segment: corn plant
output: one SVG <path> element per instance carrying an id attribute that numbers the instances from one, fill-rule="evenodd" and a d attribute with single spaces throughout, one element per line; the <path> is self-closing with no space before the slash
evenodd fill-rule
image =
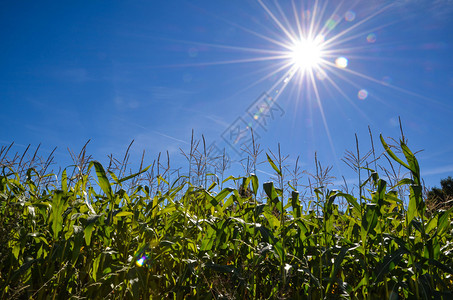
<path id="1" fill-rule="evenodd" d="M 183 176 L 169 180 L 169 163 L 160 169 L 155 164 L 127 176 L 124 167 L 105 168 L 95 160 L 83 160 L 72 173 L 67 168 L 53 180 L 43 185 L 43 179 L 56 176 L 31 167 L 24 171 L 13 163 L 4 164 L 0 176 L 0 263 L 0 289 L 2 299 L 146 299 L 150 298 L 165 299 L 276 299 L 449 299 L 453 298 L 453 209 L 426 213 L 418 162 L 403 138 L 398 144 L 404 159 L 397 156 L 381 135 L 381 142 L 388 158 L 409 172 L 407 177 L 391 183 L 386 177 L 378 174 L 378 165 L 373 160 L 374 170 L 357 155 L 356 172 L 365 171 L 369 177 L 359 180 L 359 198 L 352 194 L 322 186 L 313 186 L 312 205 L 305 205 L 296 184 L 285 186 L 283 156 L 267 154 L 267 161 L 276 174 L 278 181 L 260 183 L 257 175 L 249 172 L 243 177 L 228 177 L 221 182 L 214 180 L 208 187 L 207 172 L 192 164 L 199 160 L 202 168 L 207 164 L 206 147 L 194 158 L 189 155 L 198 151 L 194 145 L 187 156 L 192 173 L 200 173 L 200 178 L 195 183 Z M 408 187 L 408 199 L 401 198 L 400 187 Z M 147 181 L 138 179 L 150 172 L 154 175 Z M 249 170 L 256 170 L 257 158 L 253 161 Z M 340 206 L 340 200 L 346 204 L 343 210 Z"/>

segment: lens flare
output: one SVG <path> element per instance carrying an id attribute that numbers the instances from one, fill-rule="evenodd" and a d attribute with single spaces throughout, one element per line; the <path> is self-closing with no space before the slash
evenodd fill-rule
<path id="1" fill-rule="evenodd" d="M 136 262 L 136 264 L 138 267 L 142 267 L 146 262 L 148 258 L 147 255 L 145 255 L 141 256 Z"/>
<path id="2" fill-rule="evenodd" d="M 335 61 L 335 65 L 339 68 L 343 69 L 347 67 L 348 63 L 348 59 L 344 57 L 338 57 Z"/>
<path id="3" fill-rule="evenodd" d="M 361 100 L 365 100 L 368 96 L 368 91 L 366 89 L 362 89 L 360 90 L 359 90 L 358 94 L 358 98 Z"/>
<path id="4" fill-rule="evenodd" d="M 345 14 L 345 20 L 349 22 L 350 22 L 354 21 L 356 16 L 355 12 L 351 11 L 347 11 Z"/>
<path id="5" fill-rule="evenodd" d="M 376 34 L 374 33 L 370 33 L 369 35 L 368 33 L 367 39 L 366 37 L 368 43 L 375 43 L 377 38 Z"/>
<path id="6" fill-rule="evenodd" d="M 326 26 L 329 30 L 333 30 L 341 20 L 341 19 L 342 18 L 337 15 L 333 15 L 328 21 L 327 19 Z"/>

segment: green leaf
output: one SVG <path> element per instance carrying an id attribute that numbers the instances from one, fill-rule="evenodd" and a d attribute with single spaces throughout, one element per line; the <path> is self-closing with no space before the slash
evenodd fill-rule
<path id="1" fill-rule="evenodd" d="M 381 142 L 384 148 L 389 155 L 390 156 L 396 161 L 400 164 L 405 167 L 409 170 L 411 170 L 411 168 L 394 154 L 391 150 L 390 148 L 385 141 L 381 133 L 380 138 Z"/>
<path id="2" fill-rule="evenodd" d="M 158 184 L 159 186 L 161 181 L 168 185 L 170 184 L 165 179 L 163 176 L 159 175 L 155 178 L 157 178 Z"/>
<path id="3" fill-rule="evenodd" d="M 67 172 L 65 168 L 62 173 L 61 183 L 62 187 L 62 190 L 66 193 L 68 191 L 67 178 Z"/>
<path id="4" fill-rule="evenodd" d="M 337 196 L 345 198 L 348 203 L 353 207 L 356 212 L 356 213 L 360 214 L 361 210 L 360 204 L 357 201 L 353 196 L 348 194 L 339 192 L 337 195 Z"/>
<path id="5" fill-rule="evenodd" d="M 244 177 L 242 183 L 242 187 L 245 189 L 243 190 L 247 190 L 250 184 L 251 178 L 252 177 Z"/>
<path id="6" fill-rule="evenodd" d="M 219 203 L 229 194 L 233 191 L 235 190 L 231 188 L 225 188 L 217 194 L 215 198 Z"/>
<path id="7" fill-rule="evenodd" d="M 133 178 L 147 171 L 151 166 L 151 165 L 147 167 L 139 172 L 136 173 L 123 178 L 118 181 L 118 183 L 121 183 L 128 180 Z"/>
<path id="8" fill-rule="evenodd" d="M 394 186 L 391 188 L 395 188 L 402 185 L 409 185 L 414 184 L 414 181 L 411 179 L 408 178 L 404 178 L 402 179 Z"/>
<path id="9" fill-rule="evenodd" d="M 385 180 L 380 179 L 378 180 L 378 184 L 377 195 L 380 197 L 377 199 L 382 200 L 383 200 L 385 196 L 387 182 Z M 378 201 L 380 205 L 382 203 Z"/>
<path id="10" fill-rule="evenodd" d="M 93 162 L 90 162 L 89 168 L 94 165 L 99 185 L 105 194 L 110 198 L 114 197 L 113 196 L 111 188 L 110 183 L 106 175 L 105 171 L 103 167 L 100 163 L 96 161 L 91 161 Z"/>
<path id="11" fill-rule="evenodd" d="M 16 243 L 13 248 L 12 251 L 12 253 L 16 259 L 18 259 L 21 248 L 21 247 L 20 243 Z"/>
<path id="12" fill-rule="evenodd" d="M 331 191 L 328 196 L 328 200 L 324 203 L 323 212 L 324 210 L 324 218 L 327 219 L 329 218 L 332 213 L 333 209 L 333 203 L 338 194 L 336 191 Z"/>
<path id="13" fill-rule="evenodd" d="M 200 251 L 206 251 L 211 250 L 212 247 L 216 237 L 216 233 L 214 229 L 210 226 L 208 226 L 208 229 L 203 239 L 201 244 Z"/>
<path id="14" fill-rule="evenodd" d="M 413 175 L 414 181 L 416 185 L 420 185 L 420 170 L 418 162 L 415 156 L 403 141 L 401 141 L 401 147 L 408 163 L 409 163 L 409 168 Z"/>
<path id="15" fill-rule="evenodd" d="M 268 221 L 271 229 L 274 230 L 276 230 L 280 228 L 280 222 L 276 216 L 274 216 L 268 209 L 264 211 L 263 214 Z"/>
<path id="16" fill-rule="evenodd" d="M 92 277 L 96 283 L 97 280 L 97 275 L 101 258 L 101 254 L 99 254 L 93 262 L 92 269 Z"/>
<path id="17" fill-rule="evenodd" d="M 213 183 L 208 187 L 207 191 L 212 191 L 213 190 L 216 185 L 217 187 L 217 182 L 213 181 L 215 182 L 211 182 Z"/>
<path id="18" fill-rule="evenodd" d="M 292 207 L 294 216 L 296 218 L 300 218 L 301 216 L 301 204 L 299 198 L 299 193 L 295 191 L 292 191 L 291 202 Z"/>
<path id="19" fill-rule="evenodd" d="M 255 174 L 251 174 L 251 177 L 252 187 L 254 195 L 257 195 L 258 192 L 259 184 L 258 178 Z"/>
<path id="20" fill-rule="evenodd" d="M 435 216 L 429 220 L 425 228 L 426 233 L 428 234 L 433 230 L 439 227 L 438 226 L 439 215 L 437 215 Z"/>
<path id="21" fill-rule="evenodd" d="M 422 197 L 422 190 L 421 186 L 411 185 L 409 188 L 410 192 L 409 197 L 409 201 L 407 217 L 407 222 L 409 223 L 417 216 L 423 215 L 422 214 L 424 209 L 424 205 Z"/>
<path id="22" fill-rule="evenodd" d="M 374 204 L 367 204 L 367 208 L 366 209 L 364 218 L 362 220 L 362 239 L 366 238 L 366 234 L 367 235 L 373 231 L 377 224 L 378 218 L 376 211 L 378 207 Z"/>
<path id="23" fill-rule="evenodd" d="M 429 262 L 430 265 L 434 265 L 435 266 L 446 273 L 453 275 L 453 268 L 450 266 L 444 264 L 434 259 L 430 259 Z"/>
<path id="24" fill-rule="evenodd" d="M 278 196 L 278 192 L 275 188 L 273 182 L 267 182 L 263 184 L 263 188 L 265 191 L 265 192 L 269 198 L 271 204 L 276 207 L 279 211 L 283 213 L 283 205 L 281 201 L 280 202 Z"/>
<path id="25" fill-rule="evenodd" d="M 276 251 L 275 251 L 279 258 L 282 260 L 284 256 L 284 250 L 281 242 L 279 241 L 275 242 L 274 241 L 273 247 L 274 247 Z"/>
<path id="26" fill-rule="evenodd" d="M 441 236 L 445 232 L 448 227 L 450 223 L 450 215 L 452 214 L 453 210 L 453 205 L 451 208 L 444 212 L 442 212 L 439 218 L 438 223 L 438 235 Z"/>
<path id="27" fill-rule="evenodd" d="M 74 245 L 72 249 L 72 262 L 73 266 L 75 264 L 77 260 L 82 246 L 83 234 L 83 228 L 80 226 L 73 225 Z"/>
<path id="28" fill-rule="evenodd" d="M 115 183 L 120 185 L 121 187 L 121 185 L 118 178 L 114 173 L 115 172 L 109 171 L 109 173 L 111 177 L 114 181 Z"/>
<path id="29" fill-rule="evenodd" d="M 263 184 L 263 188 L 266 194 L 269 198 L 272 203 L 276 203 L 279 201 L 277 191 L 275 190 L 274 183 L 272 182 L 267 182 Z"/>
<path id="30" fill-rule="evenodd" d="M 404 254 L 408 252 L 403 248 L 399 248 L 398 250 L 390 254 L 387 254 L 384 258 L 383 262 L 382 263 L 377 269 L 375 281 L 377 283 L 381 282 L 383 277 L 396 267 L 403 257 Z"/>
<path id="31" fill-rule="evenodd" d="M 432 255 L 435 260 L 439 259 L 441 253 L 440 248 L 439 238 L 435 237 L 432 239 L 432 251 L 433 255 Z"/>
<path id="32" fill-rule="evenodd" d="M 276 166 L 274 162 L 268 154 L 266 154 L 268 161 L 273 169 L 276 171 L 279 176 L 282 176 L 282 171 Z"/>
<path id="33" fill-rule="evenodd" d="M 203 190 L 203 194 L 205 195 L 205 198 L 208 202 L 205 207 L 206 209 L 210 209 L 212 207 L 216 207 L 219 203 L 220 202 L 216 200 L 216 198 L 211 195 L 207 190 Z"/>
<path id="34" fill-rule="evenodd" d="M 233 195 L 231 195 L 224 204 L 223 207 L 223 209 L 225 209 L 230 206 L 234 203 L 234 200 Z"/>
<path id="35" fill-rule="evenodd" d="M 134 213 L 129 211 L 123 211 L 119 212 L 119 213 L 114 216 L 116 217 L 122 217 L 127 216 L 134 215 Z"/>
<path id="36" fill-rule="evenodd" d="M 231 180 L 235 181 L 244 178 L 242 177 L 238 177 L 230 176 L 228 177 L 221 182 L 224 183 L 230 180 Z"/>
<path id="37" fill-rule="evenodd" d="M 64 206 L 64 202 L 62 199 L 63 192 L 61 191 L 55 191 L 52 202 L 52 215 L 51 213 L 52 226 L 53 238 L 57 240 L 59 232 L 62 230 L 63 224 L 63 214 L 62 216 Z"/>
<path id="38" fill-rule="evenodd" d="M 331 270 L 329 278 L 329 282 L 326 288 L 326 293 L 328 294 L 335 279 L 342 263 L 344 259 L 347 252 L 348 252 L 349 248 L 345 247 L 342 247 L 339 254 L 335 257 L 335 260 L 333 268 Z"/>
<path id="39" fill-rule="evenodd" d="M 93 232 L 95 223 L 93 222 L 88 224 L 84 231 L 85 235 L 85 239 L 86 245 L 90 246 L 92 233 Z"/>

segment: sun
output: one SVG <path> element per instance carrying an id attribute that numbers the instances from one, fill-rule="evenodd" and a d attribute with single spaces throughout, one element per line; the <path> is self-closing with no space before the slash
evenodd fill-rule
<path id="1" fill-rule="evenodd" d="M 290 49 L 289 53 L 289 57 L 292 63 L 298 70 L 302 71 L 309 71 L 314 69 L 319 68 L 323 61 L 324 49 L 323 45 L 324 39 L 323 35 L 319 35 L 314 38 L 302 38 L 296 41 Z"/>

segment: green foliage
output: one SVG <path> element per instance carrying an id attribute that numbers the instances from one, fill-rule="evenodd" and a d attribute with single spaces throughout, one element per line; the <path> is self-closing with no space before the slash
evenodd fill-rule
<path id="1" fill-rule="evenodd" d="M 181 180 L 172 185 L 159 176 L 159 190 L 139 183 L 126 191 L 122 185 L 145 171 L 125 177 L 106 171 L 100 163 L 92 161 L 83 175 L 68 178 L 66 170 L 61 174 L 61 184 L 37 189 L 39 177 L 30 170 L 25 180 L 5 167 L 0 177 L 0 255 L 0 298 L 65 299 L 71 298 L 98 299 L 199 298 L 203 299 L 236 298 L 252 299 L 267 298 L 336 299 L 340 298 L 395 299 L 451 299 L 453 287 L 453 208 L 426 216 L 417 159 L 402 141 L 400 145 L 406 162 L 399 158 L 381 138 L 388 155 L 410 171 L 410 178 L 402 179 L 392 187 L 373 170 L 366 182 L 371 186 L 369 196 L 363 194 L 360 202 L 352 194 L 320 188 L 315 190 L 314 204 L 316 211 L 302 206 L 299 192 L 293 190 L 287 199 L 283 189 L 276 188 L 272 182 L 263 183 L 264 198 L 258 199 L 260 184 L 255 174 L 242 178 L 227 178 L 225 182 L 243 180 L 239 189 L 221 188 L 215 193 L 215 183 L 208 188 L 197 187 Z M 407 210 L 393 188 L 408 185 L 410 191 Z M 268 162 L 279 176 L 283 178 L 283 169 L 267 155 Z M 341 211 L 337 203 L 341 199 L 347 202 L 346 211 Z M 93 166 L 97 178 L 92 178 L 88 173 Z"/>

